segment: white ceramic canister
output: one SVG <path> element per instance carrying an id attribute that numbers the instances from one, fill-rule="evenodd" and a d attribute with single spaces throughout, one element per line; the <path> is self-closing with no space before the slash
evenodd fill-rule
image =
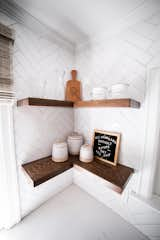
<path id="1" fill-rule="evenodd" d="M 120 83 L 112 85 L 110 89 L 109 88 L 109 92 L 110 98 L 127 98 L 129 93 L 128 91 L 129 89 L 129 84 L 125 83 Z"/>
<path id="2" fill-rule="evenodd" d="M 57 142 L 59 143 L 55 143 L 53 144 L 52 153 L 52 160 L 56 162 L 63 162 L 67 160 L 68 160 L 68 150 L 67 143 L 65 142 Z"/>
<path id="3" fill-rule="evenodd" d="M 95 87 L 97 88 L 93 88 L 92 91 L 92 99 L 95 100 L 101 100 L 106 99 L 107 95 L 107 89 L 104 87 Z"/>
<path id="4" fill-rule="evenodd" d="M 67 139 L 69 154 L 74 155 L 79 155 L 81 146 L 82 146 L 83 142 L 83 136 L 77 133 L 74 133 L 70 135 L 70 137 L 69 135 Z"/>
<path id="5" fill-rule="evenodd" d="M 81 146 L 80 153 L 80 161 L 87 163 L 91 162 L 92 160 L 93 162 L 93 147 L 92 146 L 88 144 L 85 144 Z"/>

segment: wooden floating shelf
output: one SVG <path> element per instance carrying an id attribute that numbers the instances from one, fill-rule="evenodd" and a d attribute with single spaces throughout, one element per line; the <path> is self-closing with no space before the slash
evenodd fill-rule
<path id="1" fill-rule="evenodd" d="M 121 193 L 125 187 L 127 183 L 129 178 L 134 171 L 132 168 L 119 164 L 116 165 L 118 166 L 115 166 L 96 160 L 90 163 L 84 163 L 78 160 L 78 161 L 75 162 L 75 165 L 77 165 L 82 168 L 96 175 L 101 178 L 105 179 L 106 181 L 106 186 L 110 188 L 116 192 Z"/>
<path id="2" fill-rule="evenodd" d="M 78 156 L 70 156 L 68 161 L 61 163 L 57 163 L 53 162 L 51 156 L 49 157 L 44 158 L 28 163 L 22 165 L 23 168 L 33 181 L 33 186 L 35 187 L 48 180 L 56 176 L 73 167 L 73 166 L 80 167 L 106 180 L 106 186 L 110 187 L 113 190 L 119 193 L 121 193 L 123 190 L 130 176 L 134 171 L 132 168 L 119 164 L 117 166 L 113 166 L 109 164 L 103 163 L 104 162 L 94 160 L 93 162 L 89 163 L 84 163 L 80 161 Z"/>
<path id="3" fill-rule="evenodd" d="M 61 163 L 57 163 L 53 162 L 51 157 L 47 157 L 28 163 L 22 165 L 23 168 L 33 181 L 33 186 L 35 187 L 60 174 L 69 169 L 73 167 L 73 166 L 72 162 L 68 161 Z"/>
<path id="4" fill-rule="evenodd" d="M 75 103 L 74 102 L 74 107 L 78 108 L 79 107 L 119 107 L 136 108 L 140 108 L 140 102 L 134 101 L 136 100 L 128 99 L 109 99 L 105 100 L 95 100 L 83 101 L 79 101 Z"/>
<path id="5" fill-rule="evenodd" d="M 57 107 L 73 107 L 73 102 L 67 101 L 55 100 L 49 99 L 37 98 L 27 97 L 29 98 L 22 99 L 17 101 L 17 106 L 45 106 L 54 107 L 52 106 Z"/>
<path id="6" fill-rule="evenodd" d="M 29 98 L 22 99 L 17 101 L 17 106 L 41 106 L 60 107 L 77 107 L 75 108 L 82 107 L 114 107 L 133 108 L 140 108 L 140 102 L 130 99 L 115 99 L 99 100 L 81 101 L 75 102 L 75 103 L 68 101 L 55 100 L 49 99 L 35 98 L 27 97 Z"/>

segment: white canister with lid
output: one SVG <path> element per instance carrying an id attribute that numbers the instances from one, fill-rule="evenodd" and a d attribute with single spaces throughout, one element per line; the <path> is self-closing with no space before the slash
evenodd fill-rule
<path id="1" fill-rule="evenodd" d="M 101 100 L 106 99 L 107 95 L 107 91 L 105 87 L 95 87 L 97 88 L 93 88 L 92 91 L 92 99 L 95 100 Z"/>
<path id="2" fill-rule="evenodd" d="M 72 133 L 70 136 L 69 135 L 67 140 L 69 153 L 72 155 L 79 155 L 81 146 L 82 146 L 83 142 L 83 136 L 77 133 Z"/>
<path id="3" fill-rule="evenodd" d="M 112 85 L 109 89 L 109 97 L 112 98 L 128 98 L 129 96 L 129 86 L 131 86 L 127 83 L 119 83 Z"/>
<path id="4" fill-rule="evenodd" d="M 67 143 L 65 142 L 58 142 L 53 144 L 52 153 L 52 160 L 56 162 L 63 162 L 67 160 L 68 160 L 68 150 Z"/>
<path id="5" fill-rule="evenodd" d="M 92 160 L 93 162 L 93 147 L 92 146 L 88 144 L 85 144 L 81 146 L 80 153 L 80 161 L 87 163 L 91 162 Z"/>

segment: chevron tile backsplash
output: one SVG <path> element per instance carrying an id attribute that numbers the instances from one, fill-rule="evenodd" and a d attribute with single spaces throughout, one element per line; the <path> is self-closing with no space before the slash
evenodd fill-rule
<path id="1" fill-rule="evenodd" d="M 125 82 L 130 84 L 130 96 L 142 102 L 142 107 L 139 109 L 77 109 L 75 110 L 63 108 L 32 107 L 14 108 L 14 115 L 15 136 L 16 150 L 16 155 L 19 174 L 21 209 L 22 216 L 24 216 L 41 204 L 58 191 L 59 187 L 58 179 L 54 182 L 51 180 L 34 189 L 29 184 L 21 168 L 22 163 L 31 161 L 51 154 L 52 143 L 57 140 L 63 140 L 74 130 L 84 133 L 86 141 L 90 142 L 92 137 L 94 128 L 120 132 L 122 133 L 122 137 L 120 153 L 120 162 L 135 168 L 136 172 L 129 184 L 125 197 L 127 200 L 132 190 L 136 192 L 138 188 L 139 180 L 139 172 L 143 151 L 143 147 L 145 135 L 145 107 L 144 103 L 147 72 L 149 68 L 160 67 L 160 46 L 159 42 L 160 32 L 160 9 L 150 16 L 135 24 L 111 39 L 107 38 L 95 39 L 91 43 L 86 43 L 78 47 L 76 53 L 76 63 L 74 53 L 65 47 L 65 48 L 49 37 L 48 33 L 41 31 L 39 34 L 32 29 L 23 24 L 25 20 L 21 21 L 15 16 L 7 17 L 10 10 L 6 10 L 6 15 L 3 8 L 0 12 L 0 22 L 15 29 L 16 33 L 16 39 L 14 49 L 14 60 L 13 64 L 14 70 L 15 90 L 17 99 L 28 97 L 39 97 L 60 99 L 64 99 L 64 90 L 65 82 L 69 77 L 70 68 L 75 65 L 80 74 L 78 78 L 82 81 L 83 91 L 83 98 L 87 99 L 91 98 L 91 88 L 98 86 L 104 86 L 108 87 L 115 83 Z M 128 221 L 132 222 L 136 227 L 153 240 L 160 240 L 160 228 L 159 213 L 149 208 L 148 212 L 141 201 L 131 196 L 128 201 L 123 202 L 119 196 L 114 197 L 110 191 L 105 189 L 110 195 L 104 193 L 102 188 L 101 194 L 98 181 L 93 182 L 90 180 L 86 183 L 85 179 L 81 179 L 81 184 L 90 194 L 99 193 L 98 199 L 104 202 Z M 70 171 L 59 177 L 63 186 L 67 186 L 72 183 L 72 171 Z"/>
<path id="2" fill-rule="evenodd" d="M 111 39 L 101 36 L 94 39 L 81 45 L 77 48 L 76 61 L 76 66 L 79 72 L 79 77 L 82 81 L 83 87 L 83 99 L 91 99 L 91 88 L 100 86 L 109 87 L 113 84 L 118 83 L 128 83 L 130 86 L 130 97 L 136 99 L 142 103 L 141 108 L 137 110 L 129 109 L 110 109 L 102 108 L 94 109 L 88 108 L 75 110 L 75 131 L 81 131 L 84 135 L 87 142 L 92 142 L 93 129 L 99 129 L 120 132 L 122 135 L 120 150 L 119 161 L 123 164 L 133 167 L 136 171 L 129 185 L 128 199 L 130 195 L 129 192 L 132 191 L 137 192 L 140 181 L 140 170 L 143 153 L 145 138 L 145 97 L 147 74 L 150 68 L 160 67 L 160 46 L 159 42 L 160 32 L 160 9 L 156 9 L 158 10 L 142 21 L 135 24 Z M 160 233 L 159 229 L 160 224 L 158 211 L 156 211 L 152 218 L 150 212 L 147 216 L 146 209 L 143 204 L 143 211 L 140 205 L 140 201 L 136 204 L 138 205 L 136 214 L 134 210 L 135 201 L 131 207 L 130 202 L 123 205 L 131 211 L 134 219 L 132 222 L 135 226 L 147 235 L 154 240 L 160 239 Z M 115 201 L 112 194 L 110 194 L 110 199 L 106 201 L 108 206 L 109 206 L 118 212 L 117 207 L 121 198 Z M 87 191 L 91 193 L 93 186 L 89 188 L 82 180 L 82 184 Z M 105 195 L 102 189 L 104 196 L 99 194 L 99 199 L 105 202 Z M 125 219 L 124 211 L 123 210 L 119 212 Z M 130 221 L 130 217 L 125 218 Z"/>
<path id="3" fill-rule="evenodd" d="M 68 74 L 72 68 L 74 57 L 72 52 L 56 44 L 48 38 L 45 34 L 35 34 L 31 29 L 27 28 L 17 20 L 8 17 L 4 13 L 0 11 L 0 22 L 10 27 L 15 30 L 16 34 L 14 49 L 13 63 L 16 99 L 19 99 L 27 97 L 36 97 L 56 99 L 64 99 L 64 91 L 65 81 L 70 78 Z M 57 140 L 65 140 L 67 136 L 73 131 L 73 110 L 68 108 L 32 107 L 27 107 L 19 108 L 15 107 L 14 114 L 15 135 L 16 155 L 19 172 L 20 197 L 22 217 L 28 213 L 52 196 L 53 192 L 53 185 L 52 181 L 39 188 L 35 191 L 26 181 L 20 165 L 24 162 L 28 162 L 46 156 L 51 155 L 52 143 Z"/>

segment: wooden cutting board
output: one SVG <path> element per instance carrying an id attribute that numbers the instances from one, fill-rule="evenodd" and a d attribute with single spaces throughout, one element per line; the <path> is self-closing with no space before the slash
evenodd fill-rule
<path id="1" fill-rule="evenodd" d="M 76 102 L 81 100 L 81 83 L 80 81 L 76 79 L 77 75 L 77 70 L 72 70 L 71 72 L 72 80 L 67 81 L 66 88 L 65 96 L 65 100 L 70 101 Z"/>

